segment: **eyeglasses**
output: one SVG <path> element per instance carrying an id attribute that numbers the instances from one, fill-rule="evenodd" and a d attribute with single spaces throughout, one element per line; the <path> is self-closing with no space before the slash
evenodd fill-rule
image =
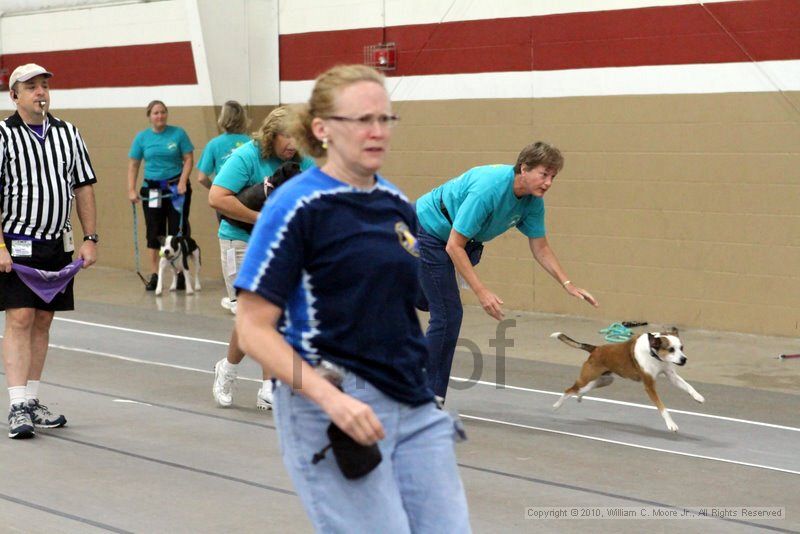
<path id="1" fill-rule="evenodd" d="M 362 129 L 367 129 L 377 122 L 380 127 L 394 128 L 401 119 L 396 115 L 389 115 L 385 114 L 377 115 L 368 114 L 358 117 L 331 116 L 327 117 L 329 119 L 353 124 Z"/>

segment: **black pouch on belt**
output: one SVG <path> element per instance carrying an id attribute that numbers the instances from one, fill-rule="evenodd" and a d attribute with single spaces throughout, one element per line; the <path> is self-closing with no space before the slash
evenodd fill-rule
<path id="1" fill-rule="evenodd" d="M 330 443 L 314 455 L 312 459 L 312 464 L 316 464 L 323 460 L 328 449 L 332 449 L 337 465 L 346 479 L 353 480 L 364 477 L 377 467 L 382 462 L 382 455 L 377 443 L 367 446 L 359 444 L 335 424 L 331 422 L 327 429 L 327 433 Z M 324 369 L 323 376 L 330 380 L 341 390 L 341 384 L 334 381 L 340 379 L 328 369 Z"/>
<path id="2" fill-rule="evenodd" d="M 326 432 L 331 442 L 312 457 L 312 464 L 316 464 L 323 460 L 328 449 L 332 449 L 337 465 L 345 478 L 352 480 L 364 477 L 377 467 L 382 462 L 382 455 L 377 444 L 366 446 L 359 444 L 332 422 L 331 422 Z"/>
<path id="3" fill-rule="evenodd" d="M 355 480 L 365 476 L 377 467 L 382 462 L 382 455 L 377 444 L 366 446 L 359 444 L 332 422 L 327 430 L 334 456 L 340 470 L 347 479 Z"/>

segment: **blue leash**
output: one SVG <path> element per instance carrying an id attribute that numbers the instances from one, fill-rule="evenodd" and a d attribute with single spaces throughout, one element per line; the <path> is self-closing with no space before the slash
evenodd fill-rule
<path id="1" fill-rule="evenodd" d="M 148 283 L 140 271 L 140 254 L 138 242 L 138 215 L 136 209 L 136 204 L 131 203 L 133 215 L 133 238 L 135 257 L 135 271 L 146 287 Z"/>
<path id="2" fill-rule="evenodd" d="M 621 323 L 617 322 L 611 324 L 609 327 L 599 330 L 599 333 L 605 334 L 604 340 L 613 343 L 624 342 L 629 340 L 633 334 L 632 331 Z"/>

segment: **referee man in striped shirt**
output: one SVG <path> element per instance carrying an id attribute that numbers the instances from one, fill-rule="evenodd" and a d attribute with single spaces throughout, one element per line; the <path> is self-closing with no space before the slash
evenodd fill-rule
<path id="1" fill-rule="evenodd" d="M 0 242 L 0 310 L 5 310 L 5 328 L 3 342 L 3 359 L 10 399 L 9 438 L 29 438 L 35 435 L 35 427 L 54 428 L 66 425 L 66 417 L 51 413 L 38 399 L 38 389 L 48 347 L 50 326 L 55 312 L 74 309 L 72 279 L 77 266 L 71 266 L 74 246 L 70 219 L 73 195 L 83 232 L 83 239 L 77 252 L 85 268 L 95 263 L 97 242 L 95 197 L 92 185 L 96 180 L 85 145 L 76 127 L 47 113 L 50 104 L 49 81 L 53 74 L 37 64 L 26 64 L 15 69 L 9 78 L 10 96 L 18 111 L 0 123 L 0 216 L 3 238 Z M 46 283 L 60 283 L 69 280 L 63 292 L 51 289 L 49 294 L 42 293 L 42 280 L 27 281 L 21 276 L 26 267 L 59 273 L 60 277 Z"/>

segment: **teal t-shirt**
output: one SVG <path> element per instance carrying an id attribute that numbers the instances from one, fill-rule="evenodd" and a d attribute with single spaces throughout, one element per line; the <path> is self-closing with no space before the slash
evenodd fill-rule
<path id="1" fill-rule="evenodd" d="M 476 167 L 434 189 L 417 200 L 416 209 L 420 223 L 426 232 L 446 242 L 452 227 L 439 206 L 443 202 L 453 222 L 452 228 L 464 236 L 479 242 L 486 242 L 502 234 L 511 227 L 516 227 L 529 238 L 545 237 L 544 211 L 544 199 L 530 195 L 518 199 L 513 192 L 514 169 L 512 165 L 489 165 Z"/>
<path id="2" fill-rule="evenodd" d="M 233 152 L 214 179 L 212 184 L 228 189 L 236 194 L 245 188 L 263 182 L 265 178 L 270 176 L 285 162 L 275 156 L 265 160 L 261 158 L 259 147 L 255 141 L 251 141 L 240 147 Z M 233 240 L 248 242 L 250 237 L 249 233 L 225 220 L 221 220 L 218 235 L 220 239 Z M 302 171 L 315 166 L 314 159 L 304 156 L 300 161 L 300 167 Z"/>
<path id="3" fill-rule="evenodd" d="M 138 160 L 144 160 L 144 179 L 151 181 L 163 181 L 181 174 L 183 163 L 183 155 L 192 152 L 194 148 L 187 134 L 182 128 L 174 126 L 167 126 L 164 131 L 158 133 L 150 129 L 143 130 L 136 135 L 129 152 L 129 157 Z"/>
<path id="4" fill-rule="evenodd" d="M 250 141 L 250 137 L 245 134 L 231 133 L 226 132 L 210 140 L 206 146 L 198 163 L 197 168 L 202 172 L 208 176 L 213 176 L 219 173 L 222 166 L 232 153 L 236 149 Z"/>

